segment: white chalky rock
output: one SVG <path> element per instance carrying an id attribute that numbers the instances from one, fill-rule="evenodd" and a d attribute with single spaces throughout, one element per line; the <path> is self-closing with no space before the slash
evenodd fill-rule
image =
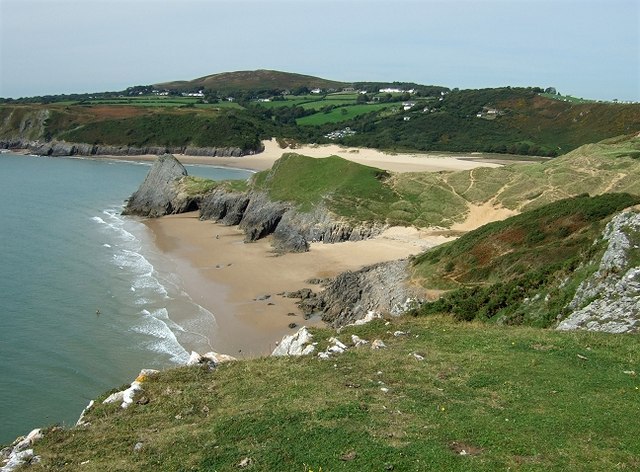
<path id="1" fill-rule="evenodd" d="M 315 347 L 312 343 L 313 337 L 306 327 L 302 327 L 294 334 L 285 336 L 274 350 L 271 356 L 298 356 L 311 354 L 315 351 Z"/>

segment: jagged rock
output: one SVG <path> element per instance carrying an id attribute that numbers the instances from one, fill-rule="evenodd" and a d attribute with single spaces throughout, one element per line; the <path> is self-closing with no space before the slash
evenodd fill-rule
<path id="1" fill-rule="evenodd" d="M 79 418 L 76 423 L 76 427 L 87 426 L 91 424 L 84 419 L 86 415 L 91 409 L 95 403 L 95 401 L 91 400 L 87 406 L 83 409 Z"/>
<path id="2" fill-rule="evenodd" d="M 606 226 L 602 239 L 609 243 L 600 262 L 598 270 L 591 276 L 581 283 L 568 307 L 574 311 L 558 324 L 557 330 L 573 330 L 580 329 L 616 333 L 636 332 L 640 330 L 640 268 L 633 263 L 640 254 L 640 248 L 637 243 L 640 239 L 640 212 L 628 211 L 617 215 Z"/>
<path id="3" fill-rule="evenodd" d="M 313 296 L 313 292 L 311 289 L 307 288 L 302 288 L 302 289 L 295 291 L 291 292 L 287 292 L 283 295 L 288 298 L 295 298 L 303 300 L 310 298 Z"/>
<path id="4" fill-rule="evenodd" d="M 237 361 L 237 358 L 230 355 L 210 351 L 202 355 L 202 358 L 206 359 L 215 364 L 216 366 L 225 363 Z"/>
<path id="5" fill-rule="evenodd" d="M 193 201 L 179 191 L 178 185 L 181 179 L 187 175 L 186 168 L 172 155 L 166 154 L 158 157 L 149 171 L 144 181 L 138 189 L 130 198 L 122 214 L 152 217 L 157 217 L 169 214 L 184 212 L 193 206 Z"/>
<path id="6" fill-rule="evenodd" d="M 275 251 L 283 253 L 290 252 L 308 252 L 311 242 L 334 243 L 367 239 L 379 234 L 388 226 L 378 223 L 360 223 L 355 225 L 338 218 L 321 205 L 309 212 L 299 212 L 289 203 L 272 201 L 265 192 L 255 190 L 247 193 L 234 192 L 223 189 L 217 189 L 207 195 L 203 196 L 200 202 L 200 218 L 219 221 L 226 225 L 237 225 L 245 232 L 245 242 L 252 242 L 269 235 L 273 236 L 272 243 Z"/>
<path id="7" fill-rule="evenodd" d="M 283 215 L 289 208 L 287 204 L 280 202 L 272 202 L 265 193 L 259 192 L 254 192 L 251 196 L 250 201 L 239 224 L 239 228 L 243 230 L 245 234 L 245 242 L 252 242 L 271 234 L 274 232 Z"/>
<path id="8" fill-rule="evenodd" d="M 295 334 L 285 336 L 272 353 L 272 356 L 294 356 L 309 355 L 315 351 L 315 345 L 312 343 L 313 337 L 306 327 L 302 327 Z"/>
<path id="9" fill-rule="evenodd" d="M 3 449 L 4 465 L 0 468 L 0 472 L 11 472 L 25 464 L 34 464 L 40 462 L 40 457 L 34 454 L 34 450 L 29 447 L 32 446 L 39 440 L 43 438 L 43 432 L 39 429 L 34 429 L 25 437 L 19 437 L 12 443 L 10 447 Z"/>
<path id="10" fill-rule="evenodd" d="M 408 260 L 400 260 L 371 265 L 354 272 L 349 271 L 341 274 L 327 283 L 324 290 L 306 299 L 301 300 L 298 304 L 304 315 L 308 316 L 318 312 L 322 313 L 322 319 L 334 327 L 338 328 L 381 312 L 396 315 L 404 312 L 409 300 L 416 300 L 420 293 L 416 288 L 410 286 L 405 282 L 408 278 Z"/>
<path id="11" fill-rule="evenodd" d="M 204 220 L 209 220 L 219 221 L 226 225 L 238 225 L 241 221 L 250 199 L 248 194 L 236 192 L 228 192 L 221 189 L 217 189 L 212 192 L 204 196 L 200 204 L 200 218 Z"/>
<path id="12" fill-rule="evenodd" d="M 351 336 L 354 347 L 360 347 L 360 346 L 368 344 L 368 341 L 365 340 L 354 334 L 354 335 Z"/>
<path id="13" fill-rule="evenodd" d="M 222 354 L 218 353 L 212 351 L 201 355 L 194 351 L 192 351 L 189 359 L 186 364 L 187 366 L 198 365 L 205 365 L 212 369 L 213 369 L 219 365 L 225 363 L 234 361 L 238 360 L 234 357 L 226 354 Z"/>

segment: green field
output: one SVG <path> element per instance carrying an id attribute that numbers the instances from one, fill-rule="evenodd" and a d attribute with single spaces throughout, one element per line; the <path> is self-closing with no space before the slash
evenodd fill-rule
<path id="1" fill-rule="evenodd" d="M 337 123 L 347 121 L 361 115 L 386 109 L 396 108 L 400 109 L 400 104 L 396 103 L 379 103 L 377 104 L 368 104 L 345 106 L 340 107 L 332 110 L 328 113 L 321 112 L 316 114 L 304 117 L 297 120 L 297 124 L 301 126 L 306 126 L 321 125 L 329 123 Z"/>

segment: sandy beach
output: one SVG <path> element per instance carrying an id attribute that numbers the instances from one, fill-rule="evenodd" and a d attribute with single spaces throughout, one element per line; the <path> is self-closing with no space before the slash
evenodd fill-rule
<path id="1" fill-rule="evenodd" d="M 268 169 L 285 153 L 292 152 L 316 158 L 322 158 L 335 155 L 354 162 L 395 172 L 418 172 L 427 171 L 431 172 L 465 170 L 480 167 L 499 167 L 500 164 L 493 162 L 479 162 L 477 153 L 446 154 L 440 153 L 389 153 L 369 148 L 353 148 L 336 145 L 305 145 L 290 149 L 281 149 L 275 140 L 267 140 L 263 141 L 265 149 L 262 153 L 237 157 L 216 157 L 175 155 L 183 164 L 196 164 L 238 168 L 259 171 Z M 158 157 L 154 155 L 144 155 L 142 156 L 95 156 L 104 158 L 135 161 L 153 161 Z"/>
<path id="2" fill-rule="evenodd" d="M 295 304 L 296 300 L 277 294 L 306 287 L 317 290 L 319 286 L 306 283 L 309 279 L 331 277 L 348 270 L 356 270 L 366 265 L 403 258 L 452 239 L 434 231 L 425 231 L 412 228 L 391 228 L 377 238 L 365 241 L 334 244 L 313 243 L 309 253 L 276 255 L 272 251 L 269 238 L 248 244 L 243 243 L 243 235 L 237 228 L 200 220 L 195 212 L 145 221 L 154 234 L 157 247 L 171 260 L 179 277 L 193 300 L 214 314 L 215 322 L 205 334 L 214 350 L 242 357 L 269 354 L 282 337 L 293 332 L 300 326 L 323 325 L 319 319 L 304 320 Z M 175 156 L 185 164 L 202 164 L 258 170 L 268 169 L 284 152 L 295 152 L 316 158 L 338 155 L 352 161 L 397 172 L 460 170 L 483 166 L 495 167 L 499 164 L 477 161 L 477 155 L 409 154 L 387 154 L 374 149 L 346 148 L 336 145 L 308 145 L 293 149 L 281 149 L 275 141 L 265 141 L 265 151 L 259 154 L 239 157 L 211 157 Z M 469 224 L 475 226 L 504 216 L 492 214 L 484 207 L 471 210 Z M 111 157 L 116 159 L 153 161 L 157 156 Z M 469 225 L 460 225 L 453 230 L 466 231 Z M 296 328 L 288 327 L 295 322 Z"/>
<path id="3" fill-rule="evenodd" d="M 317 286 L 305 282 L 309 279 L 331 277 L 347 270 L 356 270 L 365 265 L 406 257 L 447 241 L 446 237 L 409 228 L 391 228 L 379 237 L 371 240 L 336 244 L 314 243 L 308 253 L 276 255 L 272 252 L 269 238 L 248 244 L 243 242 L 243 234 L 235 227 L 229 227 L 209 221 L 200 221 L 197 212 L 146 220 L 146 224 L 153 232 L 157 247 L 173 262 L 177 272 L 192 299 L 215 315 L 215 324 L 208 333 L 202 333 L 209 337 L 211 346 L 217 351 L 243 357 L 269 354 L 282 337 L 295 331 L 287 326 L 293 322 L 298 326 L 322 325 L 320 320 L 304 320 L 295 305 L 296 300 L 276 294 L 306 287 L 317 290 Z"/>

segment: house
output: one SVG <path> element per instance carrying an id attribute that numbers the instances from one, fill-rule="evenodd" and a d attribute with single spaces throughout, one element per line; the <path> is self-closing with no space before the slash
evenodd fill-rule
<path id="1" fill-rule="evenodd" d="M 315 88 L 311 90 L 311 93 L 314 94 L 318 94 L 322 93 L 322 90 L 319 88 Z"/>
<path id="2" fill-rule="evenodd" d="M 414 107 L 416 104 L 416 102 L 410 101 L 406 101 L 408 102 L 403 102 L 402 104 L 404 111 L 407 111 Z"/>
<path id="3" fill-rule="evenodd" d="M 384 88 L 379 90 L 380 93 L 403 93 L 404 91 L 404 90 L 397 88 Z"/>

